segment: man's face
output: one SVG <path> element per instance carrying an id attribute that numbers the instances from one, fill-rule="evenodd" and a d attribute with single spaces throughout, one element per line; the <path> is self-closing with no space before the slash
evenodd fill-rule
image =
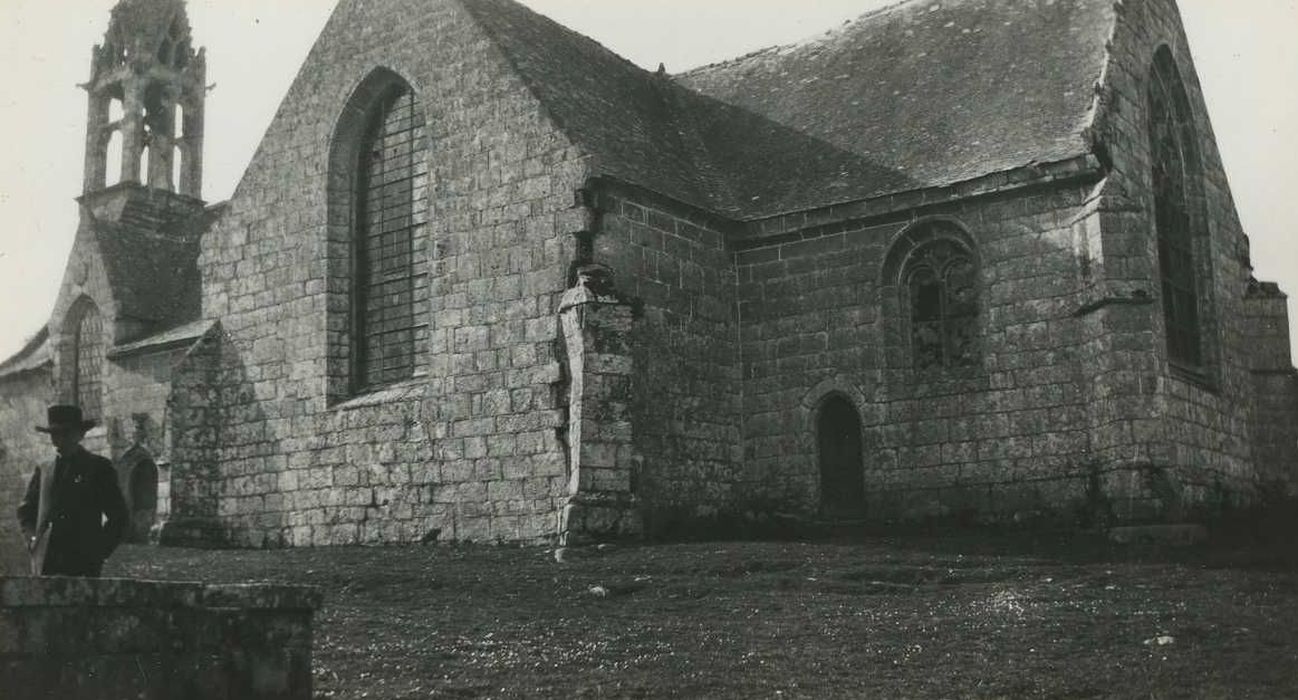
<path id="1" fill-rule="evenodd" d="M 55 430 L 50 433 L 50 441 L 60 455 L 66 456 L 75 451 L 83 437 L 83 432 L 76 430 Z"/>

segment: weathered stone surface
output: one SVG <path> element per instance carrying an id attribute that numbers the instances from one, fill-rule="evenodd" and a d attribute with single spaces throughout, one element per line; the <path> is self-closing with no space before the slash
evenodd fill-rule
<path id="1" fill-rule="evenodd" d="M 822 515 L 826 456 L 856 462 L 864 475 L 862 518 L 1104 522 L 1190 518 L 1294 488 L 1298 451 L 1298 378 L 1290 364 L 1283 293 L 1254 279 L 1174 2 L 1087 3 L 1075 46 L 1050 46 L 1062 56 L 1080 50 L 1088 61 L 1068 65 L 1069 80 L 1094 69 L 1097 84 L 1051 94 L 1071 118 L 1052 137 L 1040 121 L 1014 138 L 1039 140 L 1040 151 L 942 165 L 968 179 L 856 181 L 878 169 L 857 152 L 820 160 L 829 143 L 803 149 L 788 127 L 686 91 L 689 81 L 651 75 L 505 0 L 342 0 L 293 84 L 230 203 L 204 210 L 165 191 L 130 187 L 93 196 L 49 325 L 45 360 L 34 350 L 1 367 L 0 506 L 12 507 L 25 478 L 48 451 L 29 429 L 49 401 L 72 396 L 70 309 L 91 299 L 107 320 L 104 426 L 88 436 L 88 446 L 117 459 L 126 485 L 136 464 L 155 463 L 158 479 L 154 532 L 164 541 L 278 547 L 421 540 L 576 541 L 689 530 L 691 523 L 777 514 Z M 412 302 L 422 344 L 409 378 L 361 392 L 353 388 L 354 159 L 346 158 L 384 86 L 400 82 L 419 95 L 427 150 L 427 219 L 415 249 L 428 278 L 429 299 Z M 1197 150 L 1193 246 L 1206 361 L 1190 371 L 1169 361 L 1152 203 L 1146 91 L 1152 60 L 1163 45 L 1183 77 Z M 201 317 L 170 328 L 127 312 L 150 307 L 105 256 L 102 233 L 119 230 L 200 242 Z M 959 362 L 919 363 L 915 263 L 941 237 L 972 270 L 962 290 L 975 310 L 940 342 L 963 343 Z M 848 402 L 859 418 L 860 436 L 830 438 L 820 412 L 829 398 Z M 828 190 L 785 192 L 808 208 L 787 209 L 763 195 L 778 170 L 780 181 L 824 182 Z M 757 152 L 728 132 L 760 122 L 754 140 L 788 136 L 782 147 Z M 784 53 L 769 52 L 731 67 L 776 65 Z M 1066 12 L 1006 4 L 985 12 Z M 860 173 L 810 171 L 827 165 L 860 164 Z M 871 196 L 812 207 L 849 190 Z M 815 65 L 814 55 L 797 50 L 798 71 Z M 886 139 L 886 125 L 871 123 L 870 139 Z M 992 161 L 1010 169 L 974 172 Z"/>
<path id="2" fill-rule="evenodd" d="M 10 698 L 184 697 L 189 698 L 311 698 L 311 617 L 322 601 L 318 590 L 303 587 L 272 585 L 226 585 L 60 577 L 20 578 L 0 577 L 0 681 Z"/>

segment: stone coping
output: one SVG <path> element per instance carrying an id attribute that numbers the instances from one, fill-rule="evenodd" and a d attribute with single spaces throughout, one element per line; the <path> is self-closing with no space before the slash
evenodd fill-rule
<path id="1" fill-rule="evenodd" d="M 262 583 L 240 584 L 205 584 L 196 582 L 159 581 L 120 578 L 42 577 L 18 577 L 0 576 L 0 608 L 42 607 L 134 607 L 169 608 L 315 610 L 322 606 L 323 592 L 317 587 Z"/>

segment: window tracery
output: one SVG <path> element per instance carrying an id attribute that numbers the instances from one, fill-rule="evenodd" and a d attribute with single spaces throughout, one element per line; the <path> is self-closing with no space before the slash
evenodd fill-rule
<path id="1" fill-rule="evenodd" d="M 909 300 L 911 348 L 915 368 L 920 370 L 944 367 L 968 366 L 975 364 L 978 305 L 975 264 L 972 258 L 963 247 L 948 239 L 936 239 L 919 248 L 908 261 L 904 278 Z"/>
<path id="2" fill-rule="evenodd" d="M 1169 55 L 1161 52 L 1156 58 L 1148 83 L 1149 135 L 1153 204 L 1161 287 L 1169 357 L 1175 363 L 1196 367 L 1203 364 L 1202 334 L 1200 314 L 1199 283 L 1194 249 L 1195 239 L 1194 224 L 1190 208 L 1191 198 L 1189 190 L 1194 176 L 1193 127 L 1183 87 Z"/>
<path id="3" fill-rule="evenodd" d="M 103 368 L 105 354 L 102 318 L 95 306 L 87 302 L 76 317 L 76 323 L 72 338 L 71 369 L 73 393 L 86 418 L 99 420 L 102 416 Z"/>
<path id="4" fill-rule="evenodd" d="M 413 90 L 403 85 L 388 90 L 381 98 L 361 144 L 355 200 L 354 250 L 356 269 L 353 298 L 354 338 L 354 389 L 362 390 L 395 382 L 412 377 L 427 345 L 428 324 L 424 313 L 429 292 L 425 250 L 427 215 L 427 169 L 423 115 Z"/>

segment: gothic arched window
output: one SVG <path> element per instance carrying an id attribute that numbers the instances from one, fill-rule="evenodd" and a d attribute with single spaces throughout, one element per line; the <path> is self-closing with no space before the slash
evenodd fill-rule
<path id="1" fill-rule="evenodd" d="M 908 259 L 903 278 L 909 309 L 911 349 L 915 368 L 971 366 L 976 361 L 975 344 L 978 309 L 976 267 L 972 257 L 965 248 L 953 240 L 940 237 L 917 248 Z"/>
<path id="2" fill-rule="evenodd" d="M 362 391 L 410 378 L 422 364 L 428 341 L 427 305 L 429 290 L 426 259 L 428 177 L 423 114 L 413 90 L 403 82 L 392 82 L 378 92 L 360 140 L 354 182 L 351 248 L 355 263 L 352 284 L 351 390 Z"/>
<path id="3" fill-rule="evenodd" d="M 105 354 L 102 317 L 93 303 L 84 301 L 71 318 L 74 324 L 71 340 L 72 346 L 69 356 L 71 363 L 72 394 L 86 417 L 97 420 L 102 417 L 103 368 Z"/>
<path id="4" fill-rule="evenodd" d="M 1154 223 L 1157 239 L 1159 270 L 1169 358 L 1174 363 L 1196 367 L 1203 365 L 1199 284 L 1195 248 L 1196 219 L 1192 209 L 1198 168 L 1197 143 L 1189 103 L 1177 69 L 1169 51 L 1164 47 L 1156 55 L 1148 82 L 1149 134 Z"/>

